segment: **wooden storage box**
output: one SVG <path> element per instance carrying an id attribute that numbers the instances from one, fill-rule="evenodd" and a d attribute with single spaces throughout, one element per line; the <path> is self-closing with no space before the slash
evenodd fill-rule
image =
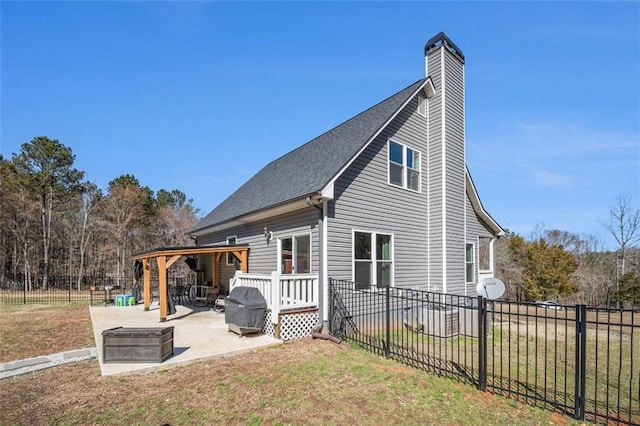
<path id="1" fill-rule="evenodd" d="M 116 362 L 132 363 L 139 362 L 155 362 L 160 363 L 172 356 L 174 347 L 173 342 L 174 326 L 161 328 L 128 328 L 118 327 L 102 331 L 103 341 L 103 363 Z"/>

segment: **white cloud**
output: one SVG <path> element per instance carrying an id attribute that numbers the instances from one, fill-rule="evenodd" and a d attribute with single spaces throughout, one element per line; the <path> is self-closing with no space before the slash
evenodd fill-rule
<path id="1" fill-rule="evenodd" d="M 564 189 L 570 189 L 575 187 L 576 183 L 575 177 L 551 171 L 538 168 L 530 168 L 529 173 L 532 181 L 539 186 L 551 188 Z"/>
<path id="2" fill-rule="evenodd" d="M 596 178 L 601 179 L 613 170 L 617 173 L 637 174 L 640 151 L 640 143 L 638 135 L 626 134 L 615 131 L 605 131 L 591 128 L 587 125 L 560 121 L 531 121 L 515 120 L 484 131 L 489 133 L 475 135 L 471 132 L 468 136 L 467 147 L 469 151 L 467 156 L 472 168 L 489 168 L 518 176 L 520 182 L 526 182 L 533 188 L 557 188 L 570 189 L 582 186 L 588 186 L 589 181 Z M 503 158 L 497 166 L 495 153 L 503 153 Z"/>

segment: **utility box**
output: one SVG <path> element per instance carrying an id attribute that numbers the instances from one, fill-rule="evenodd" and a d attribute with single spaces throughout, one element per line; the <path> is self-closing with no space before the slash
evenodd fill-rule
<path id="1" fill-rule="evenodd" d="M 459 329 L 459 314 L 457 309 L 446 308 L 440 309 L 432 309 L 426 308 L 421 310 L 421 315 L 419 320 L 423 326 L 423 333 L 432 336 L 444 338 L 452 337 L 458 335 Z"/>
<path id="2" fill-rule="evenodd" d="M 103 341 L 103 363 L 139 363 L 150 362 L 161 363 L 174 354 L 174 326 L 161 328 L 128 328 L 118 327 L 102 331 Z"/>

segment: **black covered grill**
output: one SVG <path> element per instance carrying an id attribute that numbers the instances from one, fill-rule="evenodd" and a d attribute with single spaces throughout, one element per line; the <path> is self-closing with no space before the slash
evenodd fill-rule
<path id="1" fill-rule="evenodd" d="M 264 325 L 265 312 L 267 305 L 266 300 L 257 288 L 240 286 L 234 288 L 225 300 L 225 323 L 229 325 L 229 330 L 241 336 L 245 334 L 260 332 Z"/>

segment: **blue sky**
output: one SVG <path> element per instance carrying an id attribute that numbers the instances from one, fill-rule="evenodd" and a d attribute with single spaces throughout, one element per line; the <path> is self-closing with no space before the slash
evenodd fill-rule
<path id="1" fill-rule="evenodd" d="M 128 172 L 152 189 L 181 189 L 205 215 L 264 165 L 389 96 L 424 76 L 423 47 L 429 38 L 443 30 L 466 55 L 466 126 L 467 162 L 486 210 L 503 226 L 526 236 L 537 225 L 610 239 L 600 223 L 620 192 L 630 195 L 637 209 L 640 205 L 640 4 L 636 2 L 423 2 L 180 2 L 4 2 L 0 3 L 1 76 L 0 151 L 7 158 L 35 136 L 46 135 L 72 148 L 78 168 L 86 172 L 86 178 L 105 188 L 109 180 Z"/>

